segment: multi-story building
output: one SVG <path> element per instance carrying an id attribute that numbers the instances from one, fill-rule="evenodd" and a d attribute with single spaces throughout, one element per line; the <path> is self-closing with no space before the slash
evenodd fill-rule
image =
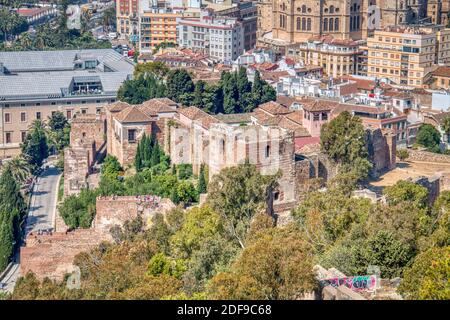
<path id="1" fill-rule="evenodd" d="M 348 39 L 344 40 L 340 39 L 335 39 L 331 36 L 325 37 L 316 37 L 304 42 L 288 46 L 287 55 L 304 64 L 305 65 L 313 65 L 322 67 L 325 74 L 335 78 L 343 75 L 354 74 L 359 70 L 358 64 L 359 56 L 364 53 L 359 48 L 358 42 Z"/>
<path id="2" fill-rule="evenodd" d="M 104 105 L 115 101 L 119 87 L 123 81 L 131 78 L 134 70 L 133 63 L 112 49 L 94 50 L 35 51 L 21 52 L 0 52 L 0 158 L 10 157 L 20 153 L 20 143 L 24 141 L 28 130 L 33 121 L 37 119 L 46 120 L 56 111 L 62 111 L 69 120 L 78 112 L 85 114 L 100 112 Z"/>
<path id="3" fill-rule="evenodd" d="M 302 42 L 313 36 L 331 35 L 336 38 L 357 40 L 364 39 L 375 30 L 384 26 L 414 23 L 418 23 L 426 14 L 426 0 L 353 0 L 349 1 L 333 0 L 321 0 L 317 1 L 307 0 L 295 0 L 291 1 L 281 0 L 259 0 L 258 5 L 258 22 L 260 29 L 258 40 L 261 46 L 270 45 L 274 39 L 288 43 Z"/>
<path id="4" fill-rule="evenodd" d="M 178 43 L 181 47 L 185 47 L 201 51 L 209 55 L 213 59 L 217 61 L 229 62 L 230 63 L 243 53 L 244 47 L 244 30 L 242 24 L 237 18 L 219 17 L 214 17 L 211 11 L 202 11 L 199 19 L 195 18 L 183 18 L 178 21 Z"/>
<path id="5" fill-rule="evenodd" d="M 181 14 L 173 12 L 171 9 L 145 8 L 141 8 L 139 20 L 139 51 L 142 53 L 148 53 L 160 43 L 165 42 L 177 43 L 177 19 L 181 17 Z"/>
<path id="6" fill-rule="evenodd" d="M 238 19 L 242 24 L 244 31 L 244 49 L 249 50 L 255 47 L 257 38 L 257 31 L 258 27 L 257 22 L 257 8 L 254 2 L 246 0 L 248 1 L 240 1 L 234 6 L 230 8 L 222 10 L 215 10 L 215 15 L 219 17 L 233 17 Z"/>
<path id="7" fill-rule="evenodd" d="M 139 4 L 140 0 L 116 0 L 116 14 L 117 32 L 123 37 L 129 37 L 136 38 L 138 34 L 138 24 L 139 8 Z"/>
<path id="8" fill-rule="evenodd" d="M 431 76 L 431 72 L 436 69 L 438 64 L 450 63 L 450 29 L 445 29 L 436 27 L 389 27 L 382 30 L 375 31 L 374 36 L 367 39 L 368 55 L 368 76 L 380 78 L 388 78 L 395 84 L 411 87 L 419 87 L 426 86 Z"/>
<path id="9" fill-rule="evenodd" d="M 258 0 L 256 5 L 257 7 L 257 14 L 258 18 L 257 23 L 258 21 L 257 36 L 258 38 L 262 36 L 264 34 L 271 31 L 273 26 L 273 17 L 272 0 Z"/>
<path id="10" fill-rule="evenodd" d="M 430 20 L 431 23 L 436 24 L 440 24 L 444 26 L 449 26 L 449 18 L 450 4 L 450 0 L 428 0 L 427 5 L 427 16 Z"/>

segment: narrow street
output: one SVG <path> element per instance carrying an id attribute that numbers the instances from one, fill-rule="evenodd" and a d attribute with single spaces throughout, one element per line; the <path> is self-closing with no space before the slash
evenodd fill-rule
<path id="1" fill-rule="evenodd" d="M 32 196 L 25 228 L 27 234 L 31 232 L 36 232 L 39 230 L 52 228 L 56 212 L 56 208 L 59 178 L 61 174 L 58 169 L 51 164 L 48 169 L 44 170 L 38 178 L 32 192 Z M 2 281 L 6 286 L 2 289 L 11 293 L 20 274 L 20 254 L 17 252 L 14 259 L 14 264 Z"/>

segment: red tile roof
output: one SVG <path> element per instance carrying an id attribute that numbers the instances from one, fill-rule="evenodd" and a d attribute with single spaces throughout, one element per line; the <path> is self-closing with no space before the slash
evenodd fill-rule
<path id="1" fill-rule="evenodd" d="M 286 107 L 276 102 L 272 101 L 268 102 L 267 102 L 258 106 L 258 108 L 272 115 L 276 115 L 285 114 L 292 112 L 291 110 L 290 110 Z"/>
<path id="2" fill-rule="evenodd" d="M 450 78 L 450 67 L 448 66 L 440 66 L 442 67 L 438 67 L 435 71 L 432 72 L 433 76 L 444 77 Z"/>

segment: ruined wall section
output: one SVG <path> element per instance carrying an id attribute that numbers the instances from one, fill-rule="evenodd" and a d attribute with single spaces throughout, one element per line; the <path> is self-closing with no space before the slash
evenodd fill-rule
<path id="1" fill-rule="evenodd" d="M 373 167 L 370 173 L 370 176 L 377 177 L 388 170 L 395 168 L 396 164 L 396 137 L 391 130 L 383 129 L 382 131 L 381 129 L 371 130 L 370 129 L 366 131 L 367 144 L 369 155 L 369 159 L 372 163 Z"/>
<path id="2" fill-rule="evenodd" d="M 157 196 L 149 195 L 144 196 L 101 196 L 96 199 L 96 215 L 92 227 L 103 234 L 108 235 L 110 230 L 114 225 L 123 226 L 125 222 L 136 218 L 140 215 L 142 216 L 145 226 L 148 226 L 151 219 L 157 212 L 164 213 L 176 207 L 170 199 L 163 199 Z"/>

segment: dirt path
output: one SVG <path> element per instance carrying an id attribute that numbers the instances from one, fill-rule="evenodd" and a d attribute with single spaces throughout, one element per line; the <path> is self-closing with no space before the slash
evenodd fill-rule
<path id="1" fill-rule="evenodd" d="M 450 163 L 436 163 L 428 162 L 411 161 L 407 162 L 398 162 L 396 168 L 388 172 L 383 175 L 376 181 L 369 183 L 374 186 L 379 187 L 389 186 L 395 184 L 399 180 L 404 180 L 408 178 L 415 178 L 421 176 L 426 176 L 431 177 L 439 174 L 443 172 L 450 172 Z"/>

